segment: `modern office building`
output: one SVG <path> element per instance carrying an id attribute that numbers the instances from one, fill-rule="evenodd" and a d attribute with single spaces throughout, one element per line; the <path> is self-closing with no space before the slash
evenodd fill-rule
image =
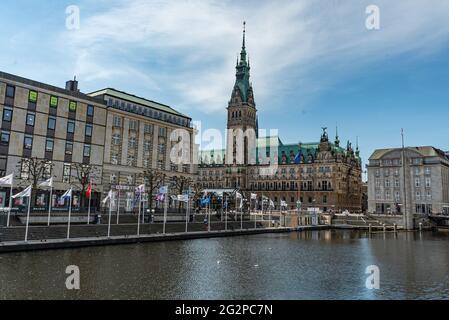
<path id="1" fill-rule="evenodd" d="M 64 206 L 64 201 L 59 198 L 69 187 L 78 185 L 76 164 L 82 164 L 94 167 L 97 173 L 97 179 L 92 182 L 96 185 L 93 195 L 93 204 L 97 203 L 102 193 L 101 178 L 103 167 L 104 143 L 105 139 L 107 110 L 102 100 L 94 98 L 79 92 L 76 80 L 67 82 L 66 88 L 60 88 L 2 72 L 0 72 L 0 113 L 2 117 L 0 124 L 1 135 L 0 144 L 0 176 L 15 173 L 15 188 L 29 185 L 33 174 L 29 172 L 28 166 L 24 165 L 24 159 L 44 159 L 48 161 L 48 168 L 42 175 L 42 179 L 54 177 L 53 207 Z M 48 192 L 44 190 L 39 190 L 37 196 L 36 206 L 47 206 L 48 200 Z M 9 198 L 9 188 L 0 188 L 1 207 L 6 206 Z M 74 203 L 79 202 L 79 195 L 75 190 Z"/>
<path id="2" fill-rule="evenodd" d="M 368 211 L 371 213 L 397 215 L 402 215 L 407 212 L 420 215 L 449 213 L 449 156 L 444 152 L 434 147 L 425 146 L 421 147 L 393 148 L 376 150 L 369 159 L 368 170 L 369 182 L 368 189 Z"/>

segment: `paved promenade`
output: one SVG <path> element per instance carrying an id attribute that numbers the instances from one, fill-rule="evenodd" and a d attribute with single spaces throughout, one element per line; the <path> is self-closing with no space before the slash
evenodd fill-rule
<path id="1" fill-rule="evenodd" d="M 294 228 L 270 228 L 259 225 L 258 229 L 254 229 L 254 223 L 250 223 L 246 222 L 242 231 L 240 228 L 240 223 L 231 223 L 229 230 L 220 229 L 220 223 L 211 224 L 213 227 L 209 233 L 206 226 L 206 230 L 185 232 L 175 231 L 181 229 L 181 224 L 167 224 L 167 234 L 162 234 L 162 225 L 145 225 L 141 226 L 141 230 L 145 232 L 138 237 L 135 232 L 131 233 L 131 230 L 136 231 L 137 226 L 133 225 L 126 225 L 112 226 L 113 233 L 109 238 L 104 234 L 107 234 L 107 226 L 100 225 L 94 226 L 75 226 L 71 232 L 73 236 L 71 239 L 62 238 L 63 230 L 68 230 L 62 226 L 44 227 L 30 227 L 30 235 L 34 235 L 27 243 L 20 239 L 0 243 L 0 253 L 41 250 L 79 248 L 83 247 L 141 243 L 150 242 L 185 240 L 250 235 L 269 233 L 281 233 L 312 230 L 322 230 L 331 228 L 327 226 L 305 226 Z M 21 234 L 24 228 L 20 227 L 6 229 L 11 232 L 15 232 Z M 43 234 L 52 235 L 44 239 L 36 237 Z M 198 228 L 204 229 L 204 226 L 200 227 L 199 224 L 193 224 Z M 97 233 L 96 237 L 89 236 L 93 232 Z M 4 234 L 5 229 L 0 229 L 0 233 Z M 83 234 L 90 234 L 87 236 L 80 236 Z M 56 238 L 58 233 L 60 238 Z"/>

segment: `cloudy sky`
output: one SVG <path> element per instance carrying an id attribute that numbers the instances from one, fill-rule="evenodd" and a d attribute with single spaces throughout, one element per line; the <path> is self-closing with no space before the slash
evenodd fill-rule
<path id="1" fill-rule="evenodd" d="M 277 128 L 284 143 L 311 142 L 319 139 L 322 127 L 328 127 L 333 138 L 337 123 L 341 139 L 355 141 L 358 136 L 364 162 L 375 148 L 400 146 L 400 128 L 405 127 L 407 145 L 430 145 L 449 150 L 448 130 L 449 106 L 449 0 L 352 0 L 242 1 L 185 0 L 171 1 L 131 0 L 43 0 L 4 0 L 0 12 L 0 25 L 4 34 L 0 60 L 1 70 L 62 87 L 66 80 L 77 74 L 82 92 L 90 92 L 105 87 L 112 87 L 168 104 L 202 122 L 203 128 L 224 128 L 226 124 L 225 111 L 235 79 L 235 61 L 241 47 L 242 22 L 247 20 L 247 48 L 251 59 L 252 75 L 261 128 Z M 366 7 L 372 3 L 380 8 L 380 30 L 369 30 L 365 27 Z M 80 30 L 66 29 L 66 9 L 71 4 L 80 8 Z"/>

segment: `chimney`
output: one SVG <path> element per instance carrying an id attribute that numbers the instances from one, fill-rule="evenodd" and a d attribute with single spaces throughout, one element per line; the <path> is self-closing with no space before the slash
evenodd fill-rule
<path id="1" fill-rule="evenodd" d="M 66 90 L 68 90 L 74 92 L 79 92 L 78 85 L 78 80 L 77 82 L 76 77 L 75 75 L 74 80 L 66 81 Z"/>

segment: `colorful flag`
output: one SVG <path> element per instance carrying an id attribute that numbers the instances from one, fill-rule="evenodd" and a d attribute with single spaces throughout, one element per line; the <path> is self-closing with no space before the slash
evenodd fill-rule
<path id="1" fill-rule="evenodd" d="M 91 198 L 92 190 L 92 182 L 90 182 L 87 189 L 86 194 L 86 196 L 87 198 Z"/>
<path id="2" fill-rule="evenodd" d="M 262 196 L 263 203 L 264 202 L 272 201 L 266 196 Z"/>
<path id="3" fill-rule="evenodd" d="M 104 205 L 108 200 L 112 200 L 113 195 L 113 191 L 111 190 L 110 190 L 106 198 L 102 201 Z"/>
<path id="4" fill-rule="evenodd" d="M 167 194 L 168 192 L 168 186 L 164 186 L 160 188 L 159 191 L 160 194 Z"/>
<path id="5" fill-rule="evenodd" d="M 301 155 L 301 151 L 300 149 L 297 155 L 296 155 L 294 160 L 295 162 L 295 164 L 299 164 L 301 163 L 302 153 Z"/>
<path id="6" fill-rule="evenodd" d="M 145 185 L 143 184 L 141 185 L 136 188 L 136 192 L 139 193 L 145 193 Z"/>
<path id="7" fill-rule="evenodd" d="M 47 180 L 38 185 L 38 187 L 42 188 L 47 187 L 53 187 L 53 178 L 51 178 Z"/>
<path id="8" fill-rule="evenodd" d="M 177 197 L 177 201 L 182 202 L 187 202 L 189 201 L 189 197 L 188 194 L 184 194 L 182 195 L 178 195 Z"/>
<path id="9" fill-rule="evenodd" d="M 201 205 L 204 205 L 202 206 L 210 204 L 210 199 L 211 201 L 210 197 L 203 197 L 201 200 Z"/>
<path id="10" fill-rule="evenodd" d="M 156 197 L 156 201 L 157 201 L 161 202 L 165 200 L 165 194 L 158 194 Z"/>
<path id="11" fill-rule="evenodd" d="M 64 199 L 73 197 L 72 196 L 72 188 L 71 188 L 63 194 L 61 198 Z"/>
<path id="12" fill-rule="evenodd" d="M 0 185 L 10 185 L 8 186 L 12 185 L 13 181 L 13 174 L 11 174 L 11 175 L 3 177 L 4 178 L 0 178 Z"/>
<path id="13" fill-rule="evenodd" d="M 32 186 L 27 187 L 26 189 L 19 193 L 11 197 L 14 199 L 19 198 L 30 197 L 31 195 Z"/>

